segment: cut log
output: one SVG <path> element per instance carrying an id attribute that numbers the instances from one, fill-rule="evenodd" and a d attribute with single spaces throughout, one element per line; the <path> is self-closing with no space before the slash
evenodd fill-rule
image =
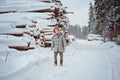
<path id="1" fill-rule="evenodd" d="M 35 24 L 39 22 L 32 20 L 32 23 L 36 23 Z"/>
<path id="2" fill-rule="evenodd" d="M 22 33 L 30 35 L 30 33 L 28 32 L 24 32 Z"/>
<path id="3" fill-rule="evenodd" d="M 36 27 L 36 25 L 29 25 L 30 28 L 32 28 Z"/>
<path id="4" fill-rule="evenodd" d="M 52 0 L 43 0 L 40 2 L 51 3 L 52 3 Z"/>
<path id="5" fill-rule="evenodd" d="M 27 11 L 30 12 L 55 12 L 53 10 L 49 9 L 41 9 L 43 10 L 39 10 Z"/>
<path id="6" fill-rule="evenodd" d="M 0 14 L 10 13 L 13 12 L 17 12 L 15 11 L 0 11 Z"/>
<path id="7" fill-rule="evenodd" d="M 22 34 L 24 33 L 17 33 L 13 34 L 9 34 L 7 35 L 19 36 L 19 37 L 24 35 Z"/>
<path id="8" fill-rule="evenodd" d="M 28 46 L 9 46 L 9 48 L 11 48 L 22 51 L 23 50 L 27 50 L 28 48 Z"/>
<path id="9" fill-rule="evenodd" d="M 42 33 L 53 32 L 52 30 L 48 30 L 44 31 L 46 30 L 41 30 L 40 33 Z"/>
<path id="10" fill-rule="evenodd" d="M 0 33 L 3 35 L 9 35 L 16 36 L 20 37 L 23 36 L 23 33 Z"/>
<path id="11" fill-rule="evenodd" d="M 52 41 L 52 39 L 45 39 L 45 41 Z"/>
<path id="12" fill-rule="evenodd" d="M 46 25 L 50 27 L 55 27 L 57 25 Z"/>
<path id="13" fill-rule="evenodd" d="M 25 25 L 17 25 L 16 28 L 25 28 L 27 26 Z"/>
<path id="14" fill-rule="evenodd" d="M 34 47 L 22 46 L 7 46 L 10 48 L 15 49 L 21 51 L 26 51 L 27 50 L 34 49 Z"/>
<path id="15" fill-rule="evenodd" d="M 28 50 L 35 49 L 34 47 L 28 47 Z"/>
<path id="16" fill-rule="evenodd" d="M 17 36 L 23 36 L 23 33 L 18 33 L 14 34 L 10 34 L 10 35 Z"/>

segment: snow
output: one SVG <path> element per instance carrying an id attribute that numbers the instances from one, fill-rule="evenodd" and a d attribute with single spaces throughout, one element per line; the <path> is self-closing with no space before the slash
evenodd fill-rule
<path id="1" fill-rule="evenodd" d="M 73 42 L 75 40 L 75 36 L 71 35 L 69 35 L 68 38 L 70 41 L 71 42 Z"/>
<path id="2" fill-rule="evenodd" d="M 53 35 L 47 35 L 46 34 L 45 39 L 52 39 Z"/>
<path id="3" fill-rule="evenodd" d="M 23 46 L 27 46 L 27 43 L 22 40 L 23 38 L 24 37 L 19 38 L 19 37 L 10 36 L 6 35 L 2 36 L 4 35 L 0 35 L 0 44 L 2 44 L 8 46 L 18 46 L 16 45 Z"/>
<path id="4" fill-rule="evenodd" d="M 100 36 L 102 35 L 92 34 L 88 34 L 87 38 L 89 41 L 92 40 L 90 41 L 95 40 L 102 40 L 104 39 Z"/>
<path id="5" fill-rule="evenodd" d="M 13 29 L 6 30 L 3 32 L 1 33 L 14 33 L 12 34 L 17 33 L 23 33 L 24 31 L 25 30 L 15 29 L 17 28 Z"/>
<path id="6" fill-rule="evenodd" d="M 27 52 L 12 51 L 8 57 L 8 61 L 4 63 L 4 59 L 0 60 L 0 64 L 2 64 L 2 66 L 0 70 L 1 73 L 0 74 L 2 74 L 0 80 L 42 80 L 74 80 L 72 79 L 79 80 L 118 80 L 120 79 L 119 74 L 120 76 L 119 67 L 120 63 L 119 62 L 120 58 L 119 49 L 120 47 L 116 45 L 116 44 L 112 42 L 108 42 L 104 43 L 100 41 L 92 41 L 90 42 L 86 40 L 80 40 L 76 39 L 75 41 L 70 44 L 70 46 L 68 46 L 65 53 L 64 54 L 64 65 L 62 66 L 54 66 L 53 61 L 53 52 L 48 48 L 37 48 L 37 45 L 35 50 L 25 51 Z M 8 73 L 11 75 L 6 74 L 7 71 L 12 73 Z M 9 66 L 5 67 L 4 66 L 8 65 Z M 4 56 L 5 58 L 5 55 L 1 55 Z"/>
<path id="7" fill-rule="evenodd" d="M 50 6 L 56 6 L 52 3 L 49 3 L 49 4 L 41 2 L 35 1 L 14 1 L 16 2 L 12 1 L 7 1 L 7 5 L 6 3 L 1 3 L 0 6 L 0 11 L 28 11 L 37 10 L 48 9 L 52 7 Z M 1 6 L 1 4 L 2 4 L 2 5 Z"/>
<path id="8" fill-rule="evenodd" d="M 2 64 L 0 71 L 1 76 L 10 74 L 21 69 L 26 67 L 27 65 L 27 67 L 31 65 L 29 64 L 32 64 L 35 60 L 39 61 L 37 60 L 42 60 L 46 57 L 41 55 L 36 54 L 36 53 L 40 52 L 36 50 L 36 51 L 21 52 L 21 53 L 17 51 L 12 52 L 14 51 L 9 51 L 8 61 L 6 62 L 4 61 L 5 55 L 1 56 L 4 58 L 1 60 L 0 61 L 1 66 Z M 30 54 L 33 53 L 35 54 Z M 40 57 L 42 58 L 39 58 Z"/>
<path id="9" fill-rule="evenodd" d="M 31 13 L 13 13 L 5 14 L 1 14 L 0 16 L 2 19 L 1 18 L 0 22 L 10 22 L 15 21 L 15 22 L 23 20 L 26 22 L 23 23 L 27 22 L 25 20 L 32 21 L 33 19 L 37 19 L 48 18 L 51 13 L 43 13 L 45 14 L 41 13 L 35 13 L 29 12 Z"/>
<path id="10" fill-rule="evenodd" d="M 11 29 L 11 24 L 9 23 L 0 23 L 0 28 L 2 27 L 2 29 L 0 29 L 0 32 L 1 33 L 7 30 Z"/>

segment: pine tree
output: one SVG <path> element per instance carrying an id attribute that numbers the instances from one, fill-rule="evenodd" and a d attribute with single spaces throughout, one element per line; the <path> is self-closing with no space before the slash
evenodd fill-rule
<path id="1" fill-rule="evenodd" d="M 96 31 L 101 34 L 105 36 L 106 37 L 110 37 L 111 40 L 113 38 L 111 37 L 116 37 L 118 33 L 119 35 L 120 33 L 120 22 L 119 24 L 120 20 L 120 2 L 119 4 L 120 0 L 95 0 L 95 4 L 94 2 L 95 8 L 96 17 L 96 21 L 97 25 L 96 23 L 97 27 L 96 25 Z M 113 34 L 113 36 L 110 35 Z"/>
<path id="2" fill-rule="evenodd" d="M 94 6 L 93 7 L 92 2 L 90 2 L 89 13 L 89 20 L 88 25 L 90 34 L 91 33 L 95 33 L 96 21 L 95 17 L 95 13 Z"/>

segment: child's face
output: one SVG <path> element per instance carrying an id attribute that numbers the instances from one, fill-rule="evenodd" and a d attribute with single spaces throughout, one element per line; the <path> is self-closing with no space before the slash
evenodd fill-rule
<path id="1" fill-rule="evenodd" d="M 57 29 L 55 29 L 55 34 L 59 34 L 59 30 Z"/>

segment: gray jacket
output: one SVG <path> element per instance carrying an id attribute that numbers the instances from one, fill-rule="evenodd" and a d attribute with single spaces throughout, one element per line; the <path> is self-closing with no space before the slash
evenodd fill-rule
<path id="1" fill-rule="evenodd" d="M 61 52 L 64 52 L 64 47 L 66 47 L 66 41 L 63 34 L 62 33 L 58 35 L 54 35 L 52 39 L 52 43 L 51 48 L 54 48 L 54 52 L 59 52 L 57 51 Z"/>

